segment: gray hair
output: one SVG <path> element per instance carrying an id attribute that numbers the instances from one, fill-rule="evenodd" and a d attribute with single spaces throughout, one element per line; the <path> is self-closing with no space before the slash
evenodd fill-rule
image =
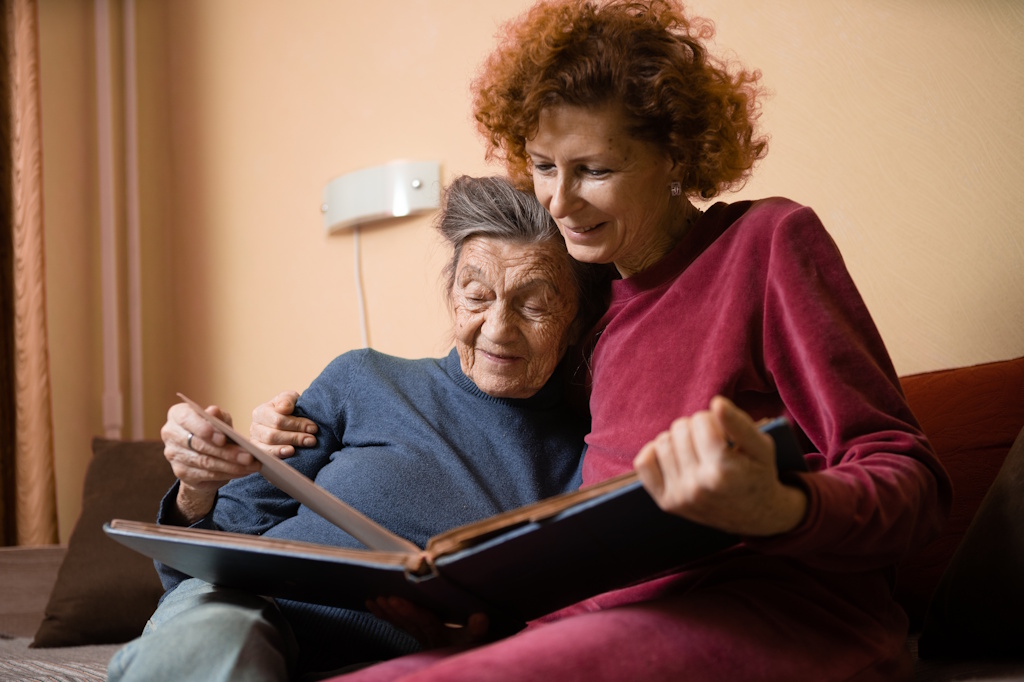
<path id="1" fill-rule="evenodd" d="M 436 220 L 435 226 L 453 250 L 453 255 L 443 272 L 446 292 L 450 295 L 454 286 L 456 271 L 463 247 L 468 240 L 474 237 L 487 237 L 522 244 L 534 244 L 551 241 L 559 246 L 570 264 L 579 300 L 578 323 L 583 327 L 593 324 L 606 308 L 614 271 L 611 266 L 595 265 L 578 262 L 569 256 L 562 238 L 553 219 L 532 193 L 516 189 L 507 178 L 495 176 L 473 177 L 463 175 L 454 179 L 443 191 L 441 211 Z"/>

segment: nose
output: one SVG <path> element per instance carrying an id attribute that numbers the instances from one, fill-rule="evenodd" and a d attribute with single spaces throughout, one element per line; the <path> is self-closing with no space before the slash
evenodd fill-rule
<path id="1" fill-rule="evenodd" d="M 580 202 L 572 179 L 565 174 L 560 174 L 551 181 L 551 193 L 548 208 L 550 214 L 556 219 L 564 218 L 570 215 L 577 209 Z"/>
<path id="2" fill-rule="evenodd" d="M 482 328 L 482 332 L 489 341 L 499 345 L 515 341 L 516 331 L 513 316 L 513 311 L 501 300 L 491 305 L 486 312 Z"/>

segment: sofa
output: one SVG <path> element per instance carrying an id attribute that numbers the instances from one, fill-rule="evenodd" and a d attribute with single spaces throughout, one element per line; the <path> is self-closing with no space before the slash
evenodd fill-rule
<path id="1" fill-rule="evenodd" d="M 901 377 L 901 382 L 911 406 L 954 482 L 954 502 L 944 531 L 928 545 L 909 555 L 900 567 L 894 583 L 895 596 L 907 611 L 911 625 L 907 645 L 914 658 L 913 680 L 1024 680 L 1024 509 L 1024 362 L 1023 358 Z M 83 493 L 83 508 L 67 546 L 0 548 L 0 680 L 104 680 L 106 663 L 121 643 L 139 634 L 162 591 L 151 562 L 103 536 L 101 524 L 112 518 L 152 520 L 160 497 L 174 480 L 157 441 L 127 442 L 96 439 Z"/>

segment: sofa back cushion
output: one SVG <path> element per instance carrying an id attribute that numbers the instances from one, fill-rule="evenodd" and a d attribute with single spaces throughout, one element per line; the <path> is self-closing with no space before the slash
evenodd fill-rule
<path id="1" fill-rule="evenodd" d="M 68 549 L 47 605 L 44 618 L 35 635 L 33 647 L 42 648 L 125 642 L 139 635 L 164 591 L 151 559 L 118 544 L 103 534 L 102 525 L 114 518 L 147 521 L 155 521 L 161 498 L 176 479 L 164 455 L 161 441 L 120 441 L 95 438 L 92 444 L 93 456 L 86 474 L 81 513 L 69 540 Z"/>
<path id="2" fill-rule="evenodd" d="M 949 474 L 953 485 L 953 502 L 946 526 L 940 535 L 901 565 L 895 595 L 910 617 L 912 631 L 920 629 L 930 599 L 943 574 L 1024 423 L 1024 357 L 1011 360 L 914 375 L 900 378 L 909 404 Z"/>

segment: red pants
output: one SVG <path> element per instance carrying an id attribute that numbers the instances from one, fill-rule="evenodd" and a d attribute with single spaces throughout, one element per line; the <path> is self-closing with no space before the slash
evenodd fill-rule
<path id="1" fill-rule="evenodd" d="M 790 572 L 769 560 L 773 568 L 753 576 L 689 573 L 606 594 L 541 619 L 513 637 L 467 650 L 435 650 L 397 658 L 342 677 L 346 682 L 411 681 L 536 681 L 553 682 L 592 681 L 725 680 L 902 680 L 911 677 L 910 657 L 904 646 L 908 621 L 900 608 L 892 601 L 884 578 L 861 574 L 832 576 L 831 585 L 801 571 Z"/>

